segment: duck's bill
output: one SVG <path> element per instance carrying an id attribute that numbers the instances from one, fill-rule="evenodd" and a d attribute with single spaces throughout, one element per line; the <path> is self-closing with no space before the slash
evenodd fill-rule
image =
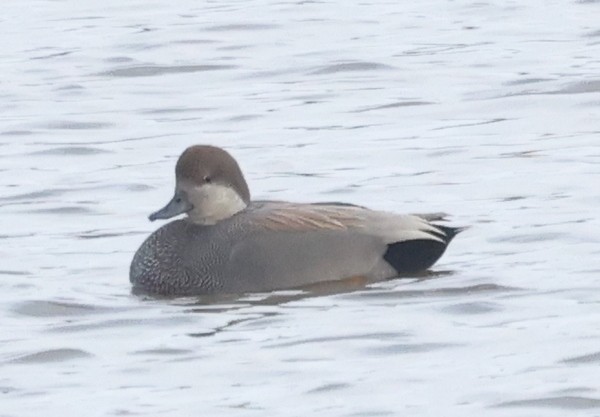
<path id="1" fill-rule="evenodd" d="M 187 198 L 183 195 L 179 193 L 176 193 L 173 198 L 166 206 L 159 210 L 149 215 L 149 220 L 152 221 L 160 219 L 168 219 L 181 214 L 186 213 L 192 209 L 193 205 L 188 202 Z"/>

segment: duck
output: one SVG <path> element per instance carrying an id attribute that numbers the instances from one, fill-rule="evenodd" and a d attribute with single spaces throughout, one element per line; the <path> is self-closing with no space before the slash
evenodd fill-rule
<path id="1" fill-rule="evenodd" d="M 271 200 L 251 200 L 249 188 L 239 165 L 229 152 L 217 146 L 195 145 L 184 150 L 175 166 L 175 191 L 171 200 L 163 208 L 149 215 L 149 221 L 168 219 L 181 215 L 185 217 L 167 223 L 150 234 L 135 253 L 130 266 L 129 276 L 133 292 L 159 296 L 192 296 L 216 294 L 238 294 L 300 288 L 325 282 L 358 278 L 374 282 L 427 270 L 442 256 L 451 241 L 463 228 L 438 224 L 445 219 L 445 214 L 400 214 L 369 209 L 360 205 L 332 202 L 302 203 Z"/>

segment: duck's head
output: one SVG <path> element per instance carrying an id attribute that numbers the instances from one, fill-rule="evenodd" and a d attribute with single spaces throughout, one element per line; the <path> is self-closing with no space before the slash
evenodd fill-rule
<path id="1" fill-rule="evenodd" d="M 152 221 L 159 219 L 167 219 L 185 213 L 190 221 L 197 224 L 210 225 L 232 216 L 243 209 L 249 204 L 250 198 L 249 189 L 237 162 L 230 154 L 221 148 L 205 145 L 198 145 L 187 148 L 181 155 L 176 165 L 176 183 L 174 196 L 165 207 L 153 213 L 148 217 Z"/>

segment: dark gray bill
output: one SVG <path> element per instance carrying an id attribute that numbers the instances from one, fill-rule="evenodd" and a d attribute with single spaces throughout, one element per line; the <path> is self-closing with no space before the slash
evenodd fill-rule
<path id="1" fill-rule="evenodd" d="M 187 197 L 183 192 L 177 191 L 172 199 L 166 206 L 159 210 L 153 213 L 148 217 L 151 222 L 158 219 L 167 219 L 190 211 L 194 206 L 188 201 Z"/>

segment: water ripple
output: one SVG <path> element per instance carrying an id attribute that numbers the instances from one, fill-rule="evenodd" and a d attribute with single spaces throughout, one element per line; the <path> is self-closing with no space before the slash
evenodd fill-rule
<path id="1" fill-rule="evenodd" d="M 373 62 L 344 62 L 346 63 L 341 63 L 330 65 L 325 66 L 315 70 L 311 71 L 310 74 L 315 75 L 333 74 L 337 73 L 352 72 L 373 71 L 378 70 L 389 70 L 394 68 L 391 66 L 379 63 Z"/>
<path id="2" fill-rule="evenodd" d="M 76 359 L 89 358 L 93 356 L 92 354 L 86 351 L 78 349 L 62 348 L 54 349 L 45 350 L 25 355 L 9 360 L 8 363 L 27 364 L 33 364 L 52 363 L 69 361 Z"/>
<path id="3" fill-rule="evenodd" d="M 234 65 L 210 64 L 204 65 L 192 65 L 170 66 L 160 66 L 156 65 L 136 66 L 113 69 L 97 74 L 101 76 L 124 77 L 147 77 L 164 75 L 168 74 L 189 73 L 228 70 L 236 68 Z"/>
<path id="4" fill-rule="evenodd" d="M 549 408 L 569 410 L 583 410 L 600 408 L 600 399 L 587 397 L 573 396 L 562 396 L 558 397 L 550 397 L 530 399 L 511 401 L 503 402 L 496 405 L 496 407 L 522 407 L 545 408 Z"/>

